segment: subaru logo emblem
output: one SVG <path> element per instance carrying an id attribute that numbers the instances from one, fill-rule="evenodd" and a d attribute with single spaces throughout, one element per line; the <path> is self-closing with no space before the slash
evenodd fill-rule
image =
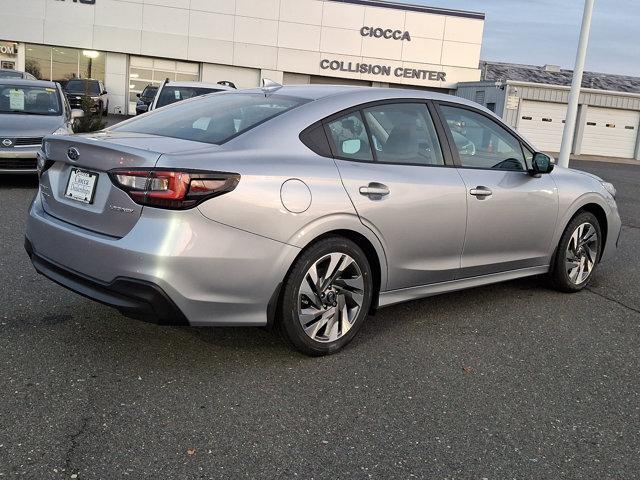
<path id="1" fill-rule="evenodd" d="M 67 155 L 70 160 L 75 161 L 79 159 L 80 155 L 80 154 L 77 148 L 73 147 L 70 147 L 67 151 Z"/>
<path id="2" fill-rule="evenodd" d="M 11 147 L 13 145 L 13 141 L 10 139 L 3 139 L 2 142 L 1 142 L 4 147 Z"/>

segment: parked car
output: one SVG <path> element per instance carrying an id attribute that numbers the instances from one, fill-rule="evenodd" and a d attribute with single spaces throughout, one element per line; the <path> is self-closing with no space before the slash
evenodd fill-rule
<path id="1" fill-rule="evenodd" d="M 108 93 L 101 81 L 92 79 L 70 79 L 65 86 L 65 92 L 70 105 L 75 109 L 81 109 L 83 98 L 89 96 L 92 102 L 91 113 L 100 114 L 107 116 L 109 105 Z"/>
<path id="2" fill-rule="evenodd" d="M 158 90 L 158 86 L 151 85 L 147 85 L 144 89 L 142 93 L 137 94 L 138 100 L 136 106 L 136 115 L 139 115 L 148 111 L 149 107 L 153 101 Z"/>
<path id="3" fill-rule="evenodd" d="M 278 326 L 294 346 L 309 355 L 334 353 L 352 340 L 370 312 L 385 306 L 422 297 L 533 275 L 548 274 L 554 285 L 564 292 L 580 291 L 591 281 L 598 263 L 615 255 L 621 227 L 613 186 L 591 174 L 554 166 L 550 157 L 541 153 L 489 111 L 462 98 L 423 91 L 325 86 L 290 86 L 220 93 L 185 101 L 127 121 L 96 134 L 45 138 L 39 192 L 31 207 L 26 232 L 26 249 L 37 271 L 73 291 L 115 307 L 127 315 L 149 319 L 160 324 Z M 464 121 L 467 131 L 479 132 L 473 148 L 458 149 L 449 120 Z"/>
<path id="4" fill-rule="evenodd" d="M 72 133 L 72 124 L 74 119 L 82 115 L 82 111 L 72 111 L 69 106 L 60 88 L 56 83 L 45 81 L 17 79 L 0 79 L 0 173 L 36 173 L 36 154 L 40 150 L 43 137 L 47 135 L 59 135 Z"/>
<path id="5" fill-rule="evenodd" d="M 234 90 L 235 86 L 229 82 L 210 83 L 202 82 L 179 81 L 173 82 L 165 81 L 159 88 L 151 105 L 149 111 L 175 103 L 184 100 L 211 93 Z"/>
<path id="6" fill-rule="evenodd" d="M 31 74 L 27 72 L 19 71 L 12 69 L 0 69 L 0 79 L 19 79 L 36 80 L 36 77 Z"/>

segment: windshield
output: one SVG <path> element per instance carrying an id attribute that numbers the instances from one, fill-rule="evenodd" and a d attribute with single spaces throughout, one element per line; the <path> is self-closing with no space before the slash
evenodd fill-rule
<path id="1" fill-rule="evenodd" d="M 201 98 L 195 101 L 180 103 L 165 109 L 157 110 L 146 116 L 136 118 L 112 129 L 114 131 L 142 133 L 183 139 L 215 144 L 223 143 L 231 138 L 283 113 L 306 103 L 307 99 L 278 95 L 265 96 L 264 94 L 236 93 L 224 93 Z"/>
<path id="2" fill-rule="evenodd" d="M 87 89 L 89 94 L 97 96 L 101 94 L 100 89 L 99 82 L 97 81 L 73 80 L 69 80 L 65 87 L 65 91 L 69 93 L 80 94 L 84 94 Z"/>
<path id="3" fill-rule="evenodd" d="M 201 87 L 183 87 L 167 85 L 162 88 L 156 107 L 158 108 L 184 100 L 203 95 L 220 91 L 220 89 Z"/>
<path id="4" fill-rule="evenodd" d="M 14 79 L 23 77 L 23 73 L 21 72 L 9 70 L 3 70 L 1 71 L 0 72 L 0 78 L 12 78 Z"/>
<path id="5" fill-rule="evenodd" d="M 0 113 L 7 114 L 23 114 L 46 115 L 58 116 L 61 115 L 61 105 L 57 89 L 48 87 L 1 84 L 0 87 Z"/>

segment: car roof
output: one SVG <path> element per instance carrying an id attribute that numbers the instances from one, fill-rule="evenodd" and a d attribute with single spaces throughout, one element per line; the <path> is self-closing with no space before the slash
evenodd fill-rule
<path id="1" fill-rule="evenodd" d="M 187 87 L 204 88 L 209 88 L 228 91 L 236 89 L 223 85 L 216 83 L 205 82 L 187 81 L 170 81 L 166 84 L 163 84 L 162 87 L 167 86 Z"/>
<path id="2" fill-rule="evenodd" d="M 28 86 L 36 86 L 52 88 L 56 88 L 56 83 L 51 81 L 39 80 L 33 80 L 21 78 L 0 78 L 0 85 L 7 84 L 13 85 Z"/>
<path id="3" fill-rule="evenodd" d="M 444 93 L 427 90 L 404 88 L 390 88 L 359 86 L 331 85 L 287 85 L 278 89 L 274 93 L 311 100 L 329 99 L 331 97 L 345 99 L 353 98 L 354 106 L 369 101 L 381 101 L 397 99 L 420 99 L 446 101 L 469 105 L 482 110 L 487 110 L 480 105 L 467 99 Z M 265 93 L 261 88 L 237 91 L 241 93 Z"/>

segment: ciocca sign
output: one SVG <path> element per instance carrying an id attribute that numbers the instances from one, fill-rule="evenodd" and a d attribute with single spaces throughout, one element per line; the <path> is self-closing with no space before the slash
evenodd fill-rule
<path id="1" fill-rule="evenodd" d="M 397 30 L 386 28 L 363 26 L 360 30 L 361 36 L 366 37 L 380 38 L 397 40 L 404 41 L 411 41 L 411 37 L 408 31 Z"/>

